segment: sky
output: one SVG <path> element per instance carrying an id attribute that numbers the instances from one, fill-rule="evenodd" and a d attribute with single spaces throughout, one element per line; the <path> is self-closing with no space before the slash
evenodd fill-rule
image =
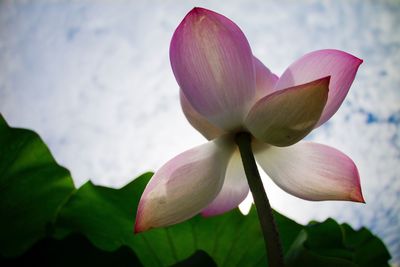
<path id="1" fill-rule="evenodd" d="M 170 158 L 206 141 L 185 119 L 179 104 L 179 91 L 169 63 L 169 42 L 175 29 L 186 13 L 195 6 L 205 7 L 225 15 L 237 23 L 246 35 L 254 54 L 277 75 L 281 74 L 289 64 L 306 53 L 319 49 L 330 48 L 344 50 L 364 60 L 346 100 L 330 121 L 310 134 L 307 139 L 335 147 L 350 156 L 358 166 L 366 204 L 339 202 L 309 202 L 291 196 L 279 189 L 264 174 L 263 178 L 272 206 L 277 210 L 301 223 L 306 223 L 312 219 L 321 220 L 330 217 L 357 227 L 366 226 L 385 241 L 393 255 L 393 263 L 400 264 L 400 116 L 400 1 L 317 1 L 313 0 L 295 1 L 244 1 L 171 1 L 152 0 L 148 1 L 68 1 L 62 2 L 0 1 L 0 112 L 12 126 L 32 129 L 40 134 L 59 163 L 71 170 L 75 184 L 79 186 L 89 179 L 98 184 L 115 187 L 121 187 L 145 171 L 155 171 Z"/>

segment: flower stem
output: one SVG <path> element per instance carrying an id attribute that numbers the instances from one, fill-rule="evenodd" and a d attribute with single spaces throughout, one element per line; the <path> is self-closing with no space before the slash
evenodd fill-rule
<path id="1" fill-rule="evenodd" d="M 259 219 L 262 230 L 267 251 L 268 265 L 270 267 L 284 267 L 283 259 L 283 255 L 278 232 L 277 229 L 270 204 L 263 186 L 257 167 L 251 147 L 251 134 L 242 131 L 235 136 L 235 141 L 239 148 L 245 172 L 250 189 L 252 193 Z"/>

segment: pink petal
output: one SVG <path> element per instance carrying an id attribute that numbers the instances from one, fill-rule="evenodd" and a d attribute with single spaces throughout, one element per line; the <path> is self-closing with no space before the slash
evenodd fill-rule
<path id="1" fill-rule="evenodd" d="M 346 96 L 353 81 L 360 64 L 364 61 L 354 56 L 339 50 L 328 49 L 311 52 L 293 63 L 281 76 L 276 85 L 276 90 L 278 90 L 305 83 L 328 76 L 331 76 L 331 80 L 329 86 L 329 91 L 328 100 L 320 119 L 316 126 L 316 128 L 328 120 L 338 109 Z"/>
<path id="2" fill-rule="evenodd" d="M 202 215 L 206 217 L 211 216 L 218 215 L 231 210 L 237 207 L 246 197 L 249 191 L 249 187 L 247 181 L 244 171 L 240 154 L 237 148 L 229 161 L 227 169 L 223 186 L 221 190 L 218 195 L 211 204 L 207 206 L 207 208 L 202 211 Z"/>
<path id="3" fill-rule="evenodd" d="M 347 156 L 341 152 L 333 148 L 320 144 L 309 142 L 301 142 L 289 147 L 281 148 L 258 143 L 254 146 L 256 159 L 263 169 L 276 184 L 284 190 L 289 193 L 300 198 L 317 201 L 322 200 L 346 200 L 358 202 L 364 202 L 361 190 L 359 175 L 357 168 L 352 160 Z"/>
<path id="4" fill-rule="evenodd" d="M 208 205 L 218 194 L 223 184 L 227 164 L 232 152 L 232 148 L 227 145 L 225 140 L 221 138 L 189 150 L 177 156 L 169 161 L 156 172 L 146 187 L 143 193 L 138 207 L 135 225 L 135 233 L 142 232 L 152 228 L 166 226 L 178 223 L 190 218 L 198 213 Z"/>
<path id="5" fill-rule="evenodd" d="M 218 128 L 212 124 L 203 116 L 196 111 L 191 105 L 181 90 L 180 91 L 180 99 L 181 105 L 183 112 L 187 119 L 194 128 L 200 132 L 203 136 L 209 140 L 215 139 L 216 138 L 224 134 L 224 131 Z"/>
<path id="6" fill-rule="evenodd" d="M 267 96 L 261 99 L 254 105 L 246 119 L 245 124 L 248 130 L 259 140 L 275 146 L 286 146 L 294 144 L 300 140 L 310 132 L 318 121 L 327 99 L 328 94 L 329 76 L 321 79 L 305 84 L 278 91 Z"/>
<path id="7" fill-rule="evenodd" d="M 276 91 L 275 88 L 276 83 L 279 79 L 277 75 L 273 74 L 262 62 L 255 57 L 253 57 L 256 73 L 256 98 L 257 100 L 263 97 Z"/>
<path id="8" fill-rule="evenodd" d="M 212 122 L 216 126 L 225 130 L 231 130 L 240 127 L 244 116 L 248 111 L 251 102 L 255 95 L 255 74 L 251 49 L 246 38 L 237 25 L 227 18 L 212 11 L 201 8 L 195 8 L 187 14 L 174 33 L 170 48 L 170 58 L 173 71 L 177 81 L 184 94 L 195 110 Z"/>

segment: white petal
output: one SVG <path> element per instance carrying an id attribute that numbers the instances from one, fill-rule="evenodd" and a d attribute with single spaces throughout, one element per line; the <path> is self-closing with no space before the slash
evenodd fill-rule
<path id="1" fill-rule="evenodd" d="M 325 49 L 312 52 L 305 55 L 288 67 L 277 82 L 275 90 L 279 90 L 309 82 L 324 77 L 331 76 L 331 80 L 329 86 L 329 93 L 327 103 L 319 121 L 316 126 L 317 127 L 327 121 L 339 108 L 348 92 L 360 65 L 364 61 L 352 55 L 342 51 L 331 49 Z"/>
<path id="2" fill-rule="evenodd" d="M 329 76 L 306 84 L 293 87 L 270 94 L 256 102 L 250 111 L 245 121 L 247 129 L 259 140 L 272 145 L 279 146 L 286 146 L 291 145 L 297 142 L 307 135 L 318 121 L 325 106 L 328 94 Z"/>
<path id="3" fill-rule="evenodd" d="M 248 111 L 255 95 L 255 73 L 252 53 L 248 41 L 238 26 L 232 21 L 218 13 L 202 8 L 194 8 L 185 17 L 176 30 L 171 40 L 170 55 L 172 70 L 180 87 L 195 110 L 207 118 L 215 125 L 227 131 L 239 129 Z"/>
<path id="4" fill-rule="evenodd" d="M 259 60 L 255 57 L 253 57 L 253 61 L 255 66 L 256 76 L 256 98 L 257 100 L 263 97 L 276 91 L 275 86 L 278 80 L 278 76 L 273 73 Z"/>
<path id="5" fill-rule="evenodd" d="M 221 138 L 189 150 L 177 156 L 169 161 L 156 172 L 146 187 L 139 203 L 136 219 L 135 228 L 135 232 L 141 232 L 152 228 L 166 226 L 178 223 L 190 218 L 198 213 L 208 205 L 217 195 L 221 189 L 224 179 L 227 164 L 232 152 L 232 148 L 227 144 L 227 140 Z"/>
<path id="6" fill-rule="evenodd" d="M 212 216 L 224 213 L 237 207 L 246 197 L 249 191 L 249 188 L 245 174 L 239 150 L 237 148 L 229 161 L 227 169 L 223 186 L 220 192 L 211 204 L 207 206 L 207 208 L 202 211 L 202 216 Z"/>
<path id="7" fill-rule="evenodd" d="M 353 161 L 347 156 L 341 152 L 333 148 L 320 144 L 309 142 L 301 142 L 292 146 L 283 148 L 271 146 L 259 143 L 254 144 L 255 157 L 257 161 L 273 181 L 286 192 L 303 199 L 316 201 L 321 200 L 346 200 L 360 202 L 364 202 L 361 191 L 359 176 L 357 169 Z"/>
<path id="8" fill-rule="evenodd" d="M 182 109 L 185 116 L 191 125 L 197 130 L 206 138 L 210 140 L 214 139 L 224 134 L 224 131 L 221 129 L 212 124 L 207 118 L 203 116 L 195 110 L 187 99 L 181 89 L 180 92 L 180 100 Z"/>

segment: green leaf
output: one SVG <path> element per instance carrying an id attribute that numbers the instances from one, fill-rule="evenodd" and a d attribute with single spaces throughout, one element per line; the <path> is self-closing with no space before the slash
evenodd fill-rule
<path id="1" fill-rule="evenodd" d="M 75 190 L 69 171 L 57 164 L 46 146 L 37 134 L 29 130 L 10 128 L 0 114 L 0 194 L 1 198 L 0 205 L 0 255 L 9 257 L 19 255 L 29 248 L 33 243 L 45 236 L 46 232 L 46 224 L 54 220 L 60 206 L 67 200 L 71 193 Z"/>
<path id="2" fill-rule="evenodd" d="M 382 241 L 371 233 L 368 229 L 364 228 L 364 227 L 357 231 L 353 230 L 348 224 L 342 224 L 341 226 L 343 233 L 343 240 L 346 247 L 354 251 L 354 261 L 360 265 L 358 266 L 369 267 L 389 267 L 388 261 L 389 261 L 391 257 L 386 247 Z"/>

